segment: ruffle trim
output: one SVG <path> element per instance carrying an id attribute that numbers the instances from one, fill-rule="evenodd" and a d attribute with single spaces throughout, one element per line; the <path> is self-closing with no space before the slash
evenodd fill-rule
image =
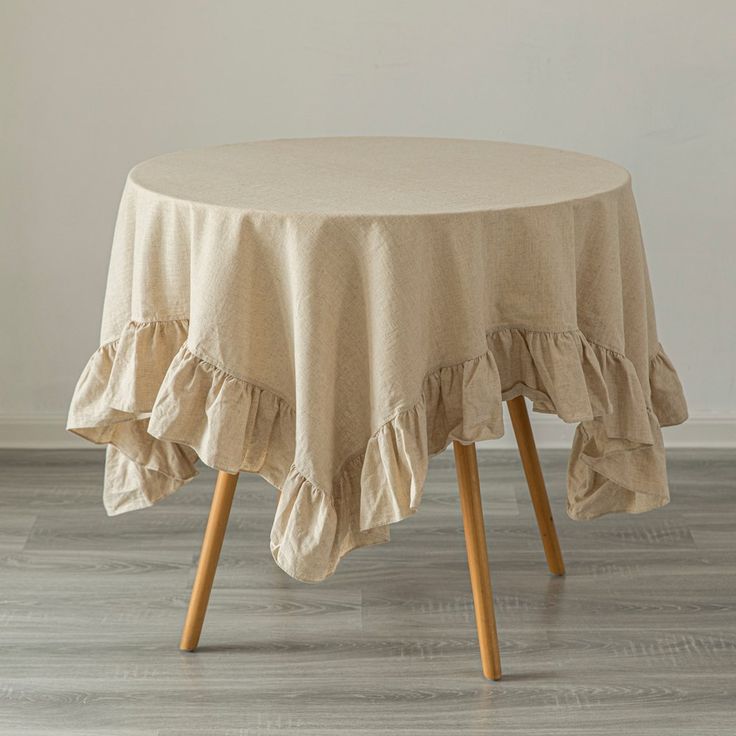
<path id="1" fill-rule="evenodd" d="M 584 520 L 615 511 L 641 512 L 667 504 L 669 499 L 660 427 L 680 423 L 688 417 L 685 401 L 675 370 L 660 347 L 649 363 L 649 383 L 645 392 L 632 363 L 621 354 L 587 340 L 580 332 L 537 332 L 504 327 L 487 335 L 487 350 L 472 359 L 427 373 L 417 399 L 387 421 L 369 438 L 364 452 L 346 460 L 328 492 L 295 467 L 295 414 L 288 402 L 271 390 L 233 375 L 186 345 L 188 322 L 176 319 L 168 322 L 129 323 L 118 341 L 105 344 L 91 357 L 78 383 L 69 413 L 68 429 L 91 441 L 108 445 L 104 497 L 105 508 L 110 515 L 152 505 L 195 477 L 197 457 L 218 470 L 256 472 L 281 491 L 271 535 L 271 551 L 277 564 L 298 580 L 316 582 L 332 574 L 342 556 L 354 548 L 389 540 L 387 525 L 411 515 L 419 507 L 430 456 L 441 452 L 453 441 L 469 443 L 503 436 L 502 401 L 522 394 L 533 402 L 534 410 L 556 414 L 567 422 L 578 422 L 568 473 L 568 515 Z"/>

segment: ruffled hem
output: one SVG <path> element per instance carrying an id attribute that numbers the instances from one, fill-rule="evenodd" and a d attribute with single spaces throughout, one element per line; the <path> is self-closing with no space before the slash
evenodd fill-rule
<path id="1" fill-rule="evenodd" d="M 295 467 L 295 414 L 290 404 L 271 390 L 233 375 L 187 347 L 186 320 L 129 324 L 118 341 L 103 345 L 91 358 L 77 385 L 68 420 L 68 429 L 94 442 L 108 444 L 104 496 L 105 508 L 110 515 L 148 506 L 162 499 L 196 476 L 196 457 L 218 470 L 256 472 L 281 491 L 271 535 L 271 550 L 276 563 L 296 579 L 315 583 L 331 574 L 344 554 L 357 547 L 388 541 L 388 525 L 413 513 L 419 507 L 430 456 L 441 452 L 453 441 L 471 443 L 503 436 L 502 401 L 522 394 L 533 402 L 534 410 L 556 414 L 567 422 L 578 422 L 568 475 L 568 515 L 584 520 L 615 511 L 640 512 L 666 504 L 669 499 L 660 427 L 683 422 L 688 414 L 676 372 L 660 347 L 650 362 L 648 389 L 645 393 L 632 363 L 621 354 L 587 340 L 579 331 L 550 333 L 504 328 L 488 334 L 486 351 L 468 361 L 429 372 L 414 403 L 388 420 L 367 441 L 365 451 L 346 460 L 328 492 Z"/>

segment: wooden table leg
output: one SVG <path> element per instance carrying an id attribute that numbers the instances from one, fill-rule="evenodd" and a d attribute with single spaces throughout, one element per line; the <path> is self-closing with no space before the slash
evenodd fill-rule
<path id="1" fill-rule="evenodd" d="M 464 528 L 468 561 L 483 672 L 486 678 L 496 680 L 501 678 L 500 657 L 487 552 L 484 522 L 482 509 L 476 451 L 475 444 L 465 445 L 454 441 L 454 451 Z"/>
<path id="2" fill-rule="evenodd" d="M 564 575 L 565 569 L 561 550 L 552 514 L 524 397 L 519 396 L 508 401 L 508 407 L 520 455 L 539 529 L 549 570 L 556 575 Z"/>
<path id="3" fill-rule="evenodd" d="M 239 474 L 230 474 L 220 470 L 218 475 L 192 592 L 179 648 L 184 651 L 193 651 L 198 644 L 213 582 L 227 525 L 234 494 Z"/>

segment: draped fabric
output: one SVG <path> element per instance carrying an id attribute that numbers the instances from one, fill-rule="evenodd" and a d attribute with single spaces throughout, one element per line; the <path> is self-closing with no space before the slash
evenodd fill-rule
<path id="1" fill-rule="evenodd" d="M 538 410 L 578 424 L 570 456 L 567 511 L 575 519 L 589 519 L 614 511 L 638 513 L 669 502 L 661 427 L 684 422 L 688 412 L 677 374 L 659 343 L 637 213 L 628 172 L 612 163 L 575 153 L 513 144 L 445 139 L 339 138 L 255 142 L 168 154 L 137 165 L 127 177 L 116 225 L 100 342 L 77 383 L 67 427 L 91 441 L 108 445 L 103 498 L 109 515 L 146 507 L 168 496 L 195 476 L 197 459 L 221 471 L 255 471 L 281 491 L 270 539 L 275 562 L 297 579 L 316 582 L 333 573 L 341 557 L 354 548 L 388 540 L 388 526 L 419 509 L 429 458 L 454 440 L 469 444 L 503 435 L 502 401 L 524 394 Z"/>

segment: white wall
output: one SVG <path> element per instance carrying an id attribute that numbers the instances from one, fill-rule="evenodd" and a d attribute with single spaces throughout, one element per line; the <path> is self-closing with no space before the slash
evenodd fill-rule
<path id="1" fill-rule="evenodd" d="M 211 1 L 177 0 L 0 0 L 1 165 L 0 178 L 0 444 L 62 441 L 63 415 L 79 372 L 96 347 L 111 236 L 119 195 L 128 169 L 138 161 L 174 149 L 257 138 L 353 134 L 392 134 L 495 138 L 575 149 L 616 160 L 632 172 L 652 275 L 661 338 L 681 374 L 696 421 L 681 436 L 688 441 L 723 442 L 736 429 L 736 3 L 730 0 L 590 2 L 586 0 L 429 1 L 413 0 Z"/>

